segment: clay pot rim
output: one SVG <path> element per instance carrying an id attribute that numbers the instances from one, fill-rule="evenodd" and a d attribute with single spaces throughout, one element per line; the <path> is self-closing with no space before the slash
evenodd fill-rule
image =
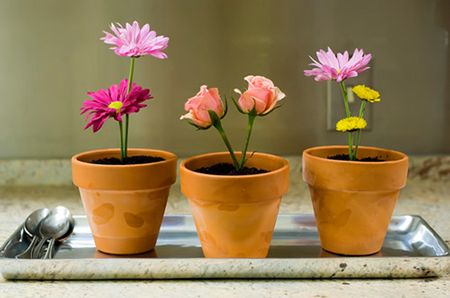
<path id="1" fill-rule="evenodd" d="M 152 166 L 161 164 L 169 162 L 177 159 L 177 156 L 173 153 L 168 151 L 146 148 L 128 148 L 128 152 L 137 151 L 152 152 L 156 154 L 161 153 L 165 156 L 158 156 L 164 158 L 164 160 L 150 163 L 136 164 L 115 165 L 101 164 L 96 164 L 80 160 L 80 158 L 86 157 L 93 154 L 105 152 L 109 152 L 120 153 L 120 148 L 105 148 L 103 149 L 98 149 L 86 151 L 79 153 L 75 155 L 71 158 L 72 164 L 76 164 L 80 166 L 87 166 L 95 168 L 107 168 L 116 169 L 128 167 L 129 168 L 139 168 Z"/>
<path id="2" fill-rule="evenodd" d="M 396 160 L 384 161 L 355 161 L 335 160 L 316 156 L 310 153 L 313 151 L 323 149 L 344 149 L 349 147 L 345 145 L 326 145 L 324 146 L 317 146 L 308 148 L 303 151 L 303 155 L 310 159 L 326 161 L 332 163 L 341 164 L 345 163 L 355 165 L 369 165 L 374 166 L 378 165 L 380 166 L 388 164 L 393 164 L 400 163 L 404 162 L 408 160 L 408 156 L 404 153 L 399 151 L 378 147 L 368 146 L 359 146 L 358 149 L 378 150 L 383 151 L 387 153 L 393 153 L 401 156 L 402 157 Z"/>
<path id="3" fill-rule="evenodd" d="M 217 175 L 201 173 L 197 172 L 186 167 L 186 164 L 196 159 L 200 159 L 211 156 L 229 155 L 230 153 L 226 151 L 222 151 L 220 152 L 214 152 L 196 155 L 187 158 L 180 163 L 180 169 L 190 173 L 192 175 L 200 177 L 205 177 L 223 179 L 252 179 L 256 177 L 264 177 L 272 175 L 276 175 L 284 171 L 289 171 L 289 162 L 284 158 L 280 156 L 272 154 L 257 152 L 253 154 L 263 157 L 279 159 L 283 164 L 281 167 L 275 170 L 264 173 L 255 174 L 247 175 Z M 237 151 L 235 153 L 239 154 L 242 152 Z"/>

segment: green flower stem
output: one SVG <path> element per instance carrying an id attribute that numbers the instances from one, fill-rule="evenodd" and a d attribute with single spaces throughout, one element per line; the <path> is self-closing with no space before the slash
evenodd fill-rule
<path id="1" fill-rule="evenodd" d="M 347 89 L 345 85 L 344 81 L 341 81 L 340 83 L 342 95 L 343 97 L 345 109 L 346 115 L 346 117 L 350 117 L 351 115 L 350 108 L 349 110 L 348 98 Z"/>
<path id="2" fill-rule="evenodd" d="M 343 98 L 346 115 L 346 117 L 350 117 L 352 115 L 351 114 L 348 101 L 348 96 L 347 89 L 343 80 L 342 82 L 341 80 L 340 85 Z M 352 132 L 348 132 L 348 142 L 349 150 L 348 148 L 349 154 L 349 158 L 350 160 L 354 160 L 353 147 L 353 139 Z"/>
<path id="3" fill-rule="evenodd" d="M 240 168 L 241 170 L 244 166 L 246 162 L 246 156 L 250 139 L 251 137 L 253 127 L 255 119 L 256 119 L 256 114 L 254 113 L 250 113 L 249 112 L 248 117 L 247 136 L 245 145 L 242 155 L 240 163 Z"/>
<path id="4" fill-rule="evenodd" d="M 360 104 L 359 117 L 362 118 L 364 116 L 366 104 L 366 101 L 362 101 L 361 106 Z"/>
<path id="5" fill-rule="evenodd" d="M 356 158 L 359 145 L 361 136 L 361 130 L 360 128 L 357 132 L 356 136 L 355 147 L 354 152 L 355 158 Z"/>
<path id="6" fill-rule="evenodd" d="M 125 156 L 123 134 L 123 126 L 121 121 L 119 121 L 120 140 L 121 141 L 120 150 L 121 155 L 120 159 L 122 163 L 123 163 L 126 156 Z"/>
<path id="7" fill-rule="evenodd" d="M 350 160 L 354 160 L 353 149 L 353 141 L 352 132 L 348 132 L 348 144 L 349 158 Z"/>
<path id="8" fill-rule="evenodd" d="M 124 141 L 124 158 L 127 158 L 128 142 L 129 119 L 129 115 L 127 114 L 125 118 L 125 131 L 124 136 L 125 134 Z"/>
<path id="9" fill-rule="evenodd" d="M 361 129 L 357 131 L 357 133 L 356 140 L 354 153 L 356 158 L 358 148 L 360 143 L 361 133 Z M 367 101 L 362 101 L 361 106 L 360 104 L 359 117 L 362 118 L 363 118 L 365 112 L 366 102 Z"/>
<path id="10" fill-rule="evenodd" d="M 240 169 L 238 160 L 237 159 L 230 143 L 222 126 L 221 123 L 220 119 L 214 123 L 214 126 L 219 132 L 229 152 L 233 162 L 233 166 L 234 166 L 236 170 L 239 170 Z"/>
<path id="11" fill-rule="evenodd" d="M 129 75 L 128 80 L 128 82 L 127 95 L 130 91 L 132 86 L 134 73 L 135 57 L 131 57 L 130 62 Z M 125 118 L 125 132 L 124 151 L 124 158 L 127 158 L 128 141 L 129 121 L 129 115 L 127 114 Z"/>

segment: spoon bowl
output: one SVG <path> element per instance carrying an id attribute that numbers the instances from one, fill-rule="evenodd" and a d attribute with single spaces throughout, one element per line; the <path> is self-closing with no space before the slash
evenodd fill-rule
<path id="1" fill-rule="evenodd" d="M 23 229 L 25 233 L 30 237 L 32 237 L 31 243 L 29 245 L 24 251 L 16 256 L 16 258 L 32 258 L 32 253 L 36 244 L 38 240 L 39 227 L 42 221 L 49 215 L 50 211 L 48 208 L 43 208 L 36 210 L 29 215 L 25 221 Z"/>
<path id="2" fill-rule="evenodd" d="M 47 241 L 51 239 L 47 249 L 47 252 L 44 257 L 45 258 L 51 257 L 52 252 L 55 241 L 65 236 L 70 231 L 73 224 L 73 218 L 70 212 L 66 207 L 58 206 L 50 211 L 50 213 L 42 222 L 39 229 L 39 233 L 42 239 L 36 248 L 34 254 L 33 252 L 33 257 L 40 257 L 42 253 L 43 246 Z"/>

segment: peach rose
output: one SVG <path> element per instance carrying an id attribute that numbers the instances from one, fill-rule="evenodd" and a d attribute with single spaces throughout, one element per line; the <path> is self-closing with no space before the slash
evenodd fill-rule
<path id="1" fill-rule="evenodd" d="M 203 128 L 208 128 L 213 124 L 208 111 L 210 110 L 215 112 L 219 118 L 222 118 L 224 111 L 224 107 L 217 88 L 209 88 L 205 85 L 200 87 L 200 91 L 193 97 L 189 98 L 185 105 L 185 109 L 188 113 L 180 117 L 180 119 L 187 119 L 197 126 Z"/>
<path id="2" fill-rule="evenodd" d="M 278 87 L 274 86 L 274 83 L 269 79 L 262 76 L 253 76 L 251 75 L 244 78 L 248 83 L 248 89 L 243 93 L 237 89 L 233 90 L 240 95 L 238 102 L 239 107 L 243 112 L 248 113 L 255 108 L 257 115 L 261 115 L 266 114 L 275 108 L 278 102 L 283 99 L 285 95 Z"/>

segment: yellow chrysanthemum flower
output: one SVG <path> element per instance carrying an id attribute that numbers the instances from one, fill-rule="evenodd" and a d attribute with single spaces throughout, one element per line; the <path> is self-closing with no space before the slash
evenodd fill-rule
<path id="1" fill-rule="evenodd" d="M 375 90 L 365 86 L 366 85 L 357 85 L 352 88 L 352 91 L 362 100 L 364 100 L 372 103 L 374 102 L 378 102 L 381 100 L 380 95 L 380 93 Z"/>
<path id="2" fill-rule="evenodd" d="M 346 132 L 350 132 L 365 128 L 367 126 L 367 122 L 363 118 L 359 117 L 348 117 L 338 121 L 336 124 L 336 129 L 337 131 Z"/>

